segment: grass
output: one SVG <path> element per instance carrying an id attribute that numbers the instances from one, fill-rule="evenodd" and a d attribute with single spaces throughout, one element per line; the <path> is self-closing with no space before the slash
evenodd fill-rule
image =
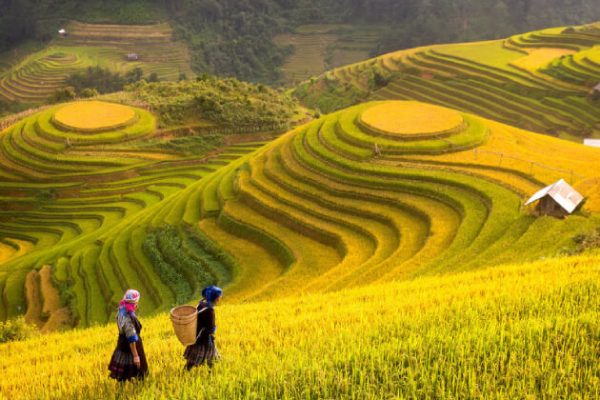
<path id="1" fill-rule="evenodd" d="M 210 374 L 202 368 L 189 374 L 181 373 L 183 348 L 176 340 L 166 315 L 150 318 L 139 312 L 144 324 L 143 337 L 150 363 L 150 377 L 142 384 L 125 384 L 117 390 L 115 382 L 108 381 L 105 367 L 116 338 L 113 325 L 35 338 L 0 346 L 0 352 L 5 378 L 2 382 L 2 393 L 10 398 L 65 398 L 98 397 L 137 398 L 164 396 L 186 397 L 200 392 L 213 398 L 313 398 L 457 397 L 511 398 L 524 396 L 557 398 L 594 397 L 598 390 L 597 367 L 597 337 L 599 300 L 596 255 L 512 265 L 443 277 L 438 276 L 335 293 L 250 304 L 226 304 L 217 308 L 217 343 L 223 359 Z M 66 377 L 54 371 L 72 370 L 65 385 Z M 317 321 L 319 329 L 306 329 Z"/>

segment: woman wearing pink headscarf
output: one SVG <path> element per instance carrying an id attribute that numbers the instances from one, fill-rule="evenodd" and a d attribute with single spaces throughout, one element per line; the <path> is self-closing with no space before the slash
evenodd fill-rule
<path id="1" fill-rule="evenodd" d="M 142 327 L 135 313 L 140 298 L 140 294 L 137 290 L 129 289 L 125 294 L 119 305 L 116 320 L 119 332 L 118 340 L 109 365 L 110 377 L 121 382 L 129 380 L 133 378 L 143 379 L 148 373 L 148 367 L 140 334 Z"/>

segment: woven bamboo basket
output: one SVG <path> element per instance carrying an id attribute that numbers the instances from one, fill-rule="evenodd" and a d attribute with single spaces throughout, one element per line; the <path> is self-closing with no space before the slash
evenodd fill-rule
<path id="1" fill-rule="evenodd" d="M 197 311 L 196 307 L 188 305 L 183 305 L 171 309 L 170 316 L 176 336 L 182 344 L 186 346 L 194 344 L 196 342 L 197 320 Z"/>

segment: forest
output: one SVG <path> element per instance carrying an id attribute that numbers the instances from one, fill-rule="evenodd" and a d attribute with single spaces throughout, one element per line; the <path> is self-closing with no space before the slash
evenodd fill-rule
<path id="1" fill-rule="evenodd" d="M 192 64 L 196 72 L 206 72 L 253 81 L 272 82 L 277 80 L 279 67 L 292 50 L 276 46 L 272 41 L 273 35 L 292 30 L 301 24 L 330 23 L 375 23 L 387 27 L 372 55 L 425 44 L 468 41 L 504 37 L 515 33 L 551 26 L 567 25 L 600 19 L 600 8 L 595 0 L 408 0 L 400 2 L 392 0 L 330 0 L 326 2 L 311 0 L 130 0 L 64 0 L 0 0 L 0 53 L 27 40 L 46 41 L 52 38 L 58 28 L 70 18 L 90 22 L 104 22 L 138 24 L 168 20 L 172 22 L 179 37 L 186 40 L 192 52 Z"/>

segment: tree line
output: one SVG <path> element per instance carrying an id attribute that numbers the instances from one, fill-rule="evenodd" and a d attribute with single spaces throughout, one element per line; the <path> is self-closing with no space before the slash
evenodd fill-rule
<path id="1" fill-rule="evenodd" d="M 278 78 L 278 70 L 291 49 L 276 46 L 272 41 L 273 35 L 290 30 L 299 25 L 310 23 L 374 23 L 387 27 L 372 55 L 417 45 L 495 38 L 544 27 L 585 23 L 600 19 L 598 0 L 447 0 L 332 0 L 325 1 L 305 0 L 66 0 L 59 2 L 52 0 L 0 0 L 0 52 L 28 39 L 47 40 L 54 36 L 61 23 L 71 18 L 91 22 L 136 23 L 149 23 L 161 19 L 173 21 L 177 36 L 187 41 L 192 53 L 192 64 L 196 71 L 235 77 L 249 81 L 272 82 Z"/>

